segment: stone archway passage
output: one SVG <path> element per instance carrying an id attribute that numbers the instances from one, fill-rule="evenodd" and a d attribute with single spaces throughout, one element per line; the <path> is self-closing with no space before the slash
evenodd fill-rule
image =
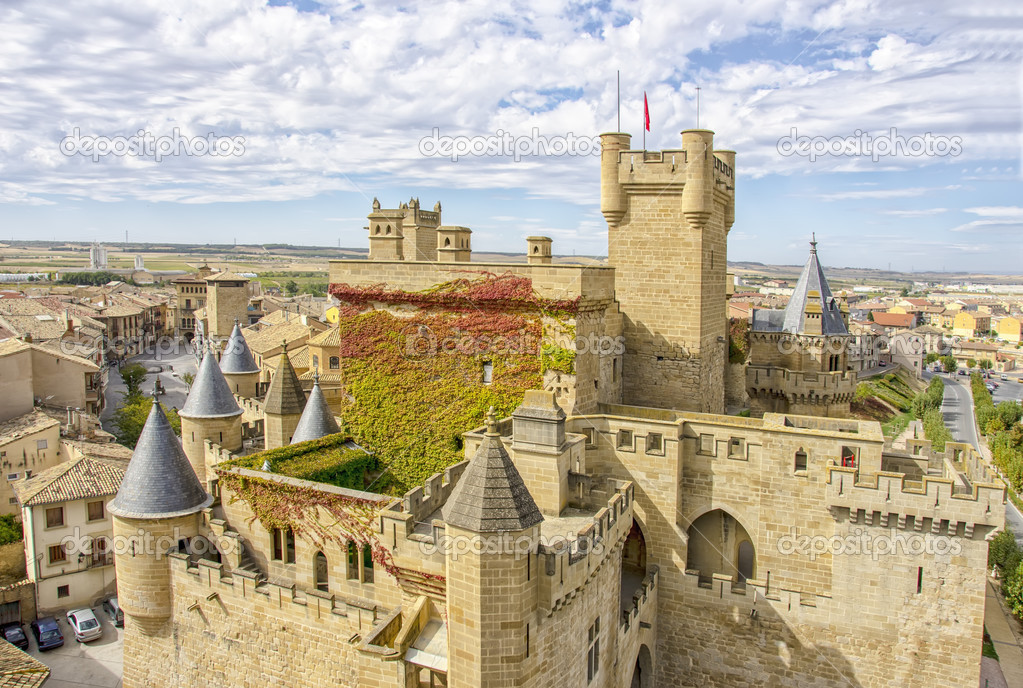
<path id="1" fill-rule="evenodd" d="M 653 685 L 653 668 L 651 654 L 649 648 L 644 644 L 640 648 L 636 663 L 634 667 L 630 688 L 651 688 Z"/>
<path id="2" fill-rule="evenodd" d="M 743 574 L 751 578 L 755 570 L 755 550 L 752 538 L 741 524 L 733 517 L 723 510 L 715 509 L 704 514 L 695 520 L 688 528 L 687 569 L 699 570 L 701 583 L 708 584 L 714 573 L 726 575 L 738 582 L 744 582 Z M 745 570 L 741 567 L 740 554 L 745 558 Z"/>

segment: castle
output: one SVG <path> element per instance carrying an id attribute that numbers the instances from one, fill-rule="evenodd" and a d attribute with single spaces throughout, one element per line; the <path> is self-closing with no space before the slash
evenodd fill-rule
<path id="1" fill-rule="evenodd" d="M 257 369 L 237 327 L 219 361 L 207 352 L 183 410 L 180 442 L 156 403 L 110 511 L 114 516 L 118 592 L 126 616 L 123 681 L 126 688 L 200 686 L 602 687 L 693 686 L 977 686 L 979 675 L 988 535 L 1004 525 L 1004 489 L 969 446 L 950 442 L 942 455 L 916 440 L 903 452 L 887 447 L 877 423 L 764 410 L 762 419 L 724 415 L 726 237 L 734 217 L 734 152 L 714 150 L 712 131 L 688 130 L 678 150 L 632 150 L 628 133 L 602 135 L 601 207 L 609 227 L 609 267 L 554 264 L 549 239 L 530 237 L 526 264 L 472 263 L 468 229 L 440 225 L 440 210 L 422 212 L 417 201 L 370 213 L 370 260 L 332 262 L 331 289 L 347 318 L 339 345 L 343 409 L 340 429 L 317 380 L 308 395 L 284 352 L 265 399 L 235 393 Z M 374 490 L 418 457 L 398 451 L 386 460 L 348 437 L 366 417 L 386 418 L 380 439 L 422 416 L 456 412 L 442 405 L 458 395 L 512 406 L 474 415 L 481 423 L 454 438 L 437 435 L 465 456 L 396 498 Z M 369 377 L 381 351 L 412 362 L 365 408 L 353 406 L 372 384 L 347 375 L 349 358 Z M 544 365 L 493 343 L 536 332 L 545 340 Z M 488 344 L 454 356 L 441 335 L 485 332 Z M 405 411 L 421 380 L 431 381 L 426 405 Z M 264 436 L 265 451 L 244 456 L 243 437 Z M 569 352 L 569 338 L 598 345 Z"/>

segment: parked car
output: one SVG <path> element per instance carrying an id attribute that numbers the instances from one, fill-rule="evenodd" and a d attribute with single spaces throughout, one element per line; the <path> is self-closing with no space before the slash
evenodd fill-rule
<path id="1" fill-rule="evenodd" d="M 959 369 L 958 371 L 958 375 L 966 376 L 967 372 L 965 369 Z"/>
<path id="2" fill-rule="evenodd" d="M 28 650 L 29 646 L 29 642 L 24 632 L 20 622 L 12 622 L 0 626 L 0 635 L 9 643 L 23 650 Z"/>
<path id="3" fill-rule="evenodd" d="M 1002 381 L 1008 381 L 1009 379 L 1008 375 L 1004 374 L 1002 374 L 1001 373 L 1000 378 Z"/>
<path id="4" fill-rule="evenodd" d="M 994 393 L 995 389 L 994 385 L 991 383 L 987 383 L 986 387 L 988 391 Z"/>
<path id="5" fill-rule="evenodd" d="M 124 616 L 123 611 L 119 605 L 118 598 L 115 596 L 104 601 L 102 607 L 103 611 L 110 617 L 111 621 L 115 627 L 123 627 L 124 623 Z"/>
<path id="6" fill-rule="evenodd" d="M 91 609 L 85 608 L 74 610 L 67 612 L 67 620 L 74 632 L 76 641 L 81 642 L 86 642 L 97 639 L 102 636 L 102 627 L 99 621 L 94 614 Z"/>
<path id="7" fill-rule="evenodd" d="M 54 617 L 45 617 L 31 622 L 30 629 L 35 637 L 40 651 L 43 651 L 63 646 L 64 642 L 64 638 Z"/>

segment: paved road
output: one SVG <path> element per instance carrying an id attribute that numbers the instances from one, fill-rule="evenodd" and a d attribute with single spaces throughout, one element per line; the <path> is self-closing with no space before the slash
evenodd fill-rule
<path id="1" fill-rule="evenodd" d="M 33 636 L 29 632 L 30 645 L 29 654 L 50 667 L 51 675 L 45 684 L 46 688 L 120 688 L 123 669 L 123 629 L 113 627 L 108 618 L 98 607 L 94 611 L 102 626 L 105 635 L 86 644 L 76 642 L 72 631 L 63 614 L 54 615 L 66 641 L 63 647 L 40 653 Z"/>
<path id="2" fill-rule="evenodd" d="M 980 447 L 975 426 L 972 393 L 969 387 L 969 377 L 963 376 L 942 374 L 945 384 L 945 395 L 943 400 L 942 411 L 945 422 L 956 441 L 969 443 L 980 453 Z M 1006 501 L 1006 524 L 1019 544 L 1023 545 L 1023 516 L 1011 501 Z M 1018 383 L 1010 381 L 1001 385 L 1002 388 L 1011 385 L 1023 386 Z"/>

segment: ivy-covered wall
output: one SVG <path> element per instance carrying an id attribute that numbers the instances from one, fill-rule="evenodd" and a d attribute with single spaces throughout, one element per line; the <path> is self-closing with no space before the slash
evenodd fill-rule
<path id="1" fill-rule="evenodd" d="M 342 302 L 339 312 L 341 375 L 344 392 L 340 412 L 346 433 L 375 453 L 393 481 L 391 490 L 402 493 L 462 458 L 461 433 L 483 424 L 487 409 L 493 405 L 499 415 L 508 415 L 521 401 L 525 390 L 542 388 L 544 371 L 553 370 L 572 373 L 575 353 L 571 346 L 577 302 L 538 298 L 529 279 L 508 274 L 476 273 L 471 278 L 457 279 L 418 293 L 389 289 L 384 284 L 364 288 L 332 283 L 329 291 Z"/>

